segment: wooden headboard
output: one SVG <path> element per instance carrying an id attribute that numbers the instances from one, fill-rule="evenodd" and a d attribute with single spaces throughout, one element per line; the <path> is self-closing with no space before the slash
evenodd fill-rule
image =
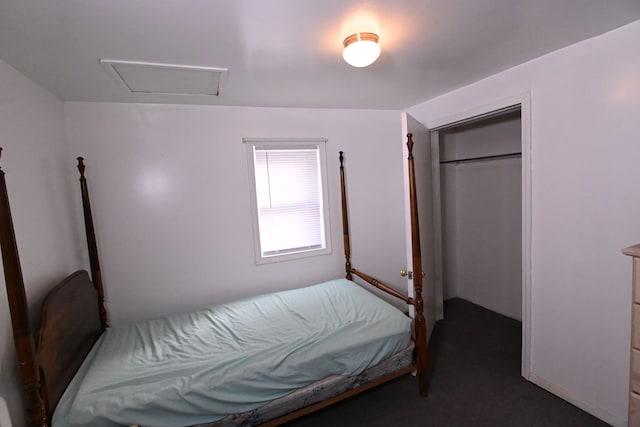
<path id="1" fill-rule="evenodd" d="M 49 292 L 41 307 L 41 323 L 37 338 L 36 352 L 39 368 L 42 397 L 46 405 L 48 414 L 52 413 L 66 388 L 103 330 L 101 322 L 98 295 L 86 271 L 80 270 L 67 277 Z"/>
<path id="2" fill-rule="evenodd" d="M 52 289 L 43 302 L 41 313 L 41 326 L 37 334 L 32 333 L 30 317 L 7 190 L 4 170 L 0 170 L 0 244 L 15 347 L 21 382 L 26 395 L 28 420 L 30 426 L 46 427 L 50 425 L 52 413 L 68 384 L 97 339 L 107 325 L 107 321 L 97 248 L 83 162 L 79 157 L 80 179 L 92 279 L 86 271 L 77 271 L 66 278 Z"/>

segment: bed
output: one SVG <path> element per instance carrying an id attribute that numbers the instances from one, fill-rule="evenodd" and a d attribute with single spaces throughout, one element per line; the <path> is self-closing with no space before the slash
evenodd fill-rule
<path id="1" fill-rule="evenodd" d="M 139 425 L 145 427 L 277 425 L 304 415 L 403 375 L 417 372 L 420 394 L 427 395 L 427 342 L 422 293 L 422 277 L 413 156 L 412 135 L 407 134 L 414 280 L 413 297 L 405 295 L 351 265 L 343 152 L 339 157 L 346 278 L 292 290 L 258 296 L 189 313 L 109 328 L 104 302 L 102 278 L 83 159 L 78 157 L 82 198 L 91 274 L 83 270 L 75 272 L 53 287 L 42 304 L 38 332 L 32 333 L 26 296 L 7 192 L 4 172 L 0 170 L 0 241 L 16 351 L 22 384 L 26 395 L 29 425 L 54 427 Z M 413 319 L 353 281 L 355 277 L 415 307 Z"/>

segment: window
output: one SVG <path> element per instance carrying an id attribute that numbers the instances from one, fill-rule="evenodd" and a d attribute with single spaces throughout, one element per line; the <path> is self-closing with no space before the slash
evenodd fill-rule
<path id="1" fill-rule="evenodd" d="M 308 256 L 330 253 L 328 207 L 326 189 L 325 140 L 270 140 L 245 138 L 250 175 L 250 182 L 256 262 L 260 264 Z"/>

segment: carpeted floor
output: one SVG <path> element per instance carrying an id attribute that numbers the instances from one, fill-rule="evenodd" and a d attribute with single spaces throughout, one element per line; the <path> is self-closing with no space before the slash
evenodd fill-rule
<path id="1" fill-rule="evenodd" d="M 430 342 L 431 385 L 429 397 L 419 396 L 417 380 L 409 376 L 402 377 L 357 396 L 290 423 L 287 425 L 304 427 L 321 426 L 426 426 L 486 426 L 497 427 L 506 426 L 575 427 L 604 426 L 608 425 L 520 377 L 521 323 L 460 299 L 445 301 L 445 319 L 437 323 Z"/>

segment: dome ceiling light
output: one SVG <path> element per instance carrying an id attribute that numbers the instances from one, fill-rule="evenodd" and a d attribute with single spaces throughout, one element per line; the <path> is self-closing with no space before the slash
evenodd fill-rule
<path id="1" fill-rule="evenodd" d="M 355 67 L 365 67 L 373 63 L 378 57 L 381 51 L 381 49 L 378 43 L 379 38 L 377 34 L 366 32 L 353 34 L 344 39 L 343 45 L 344 43 L 343 59 L 349 64 Z"/>

